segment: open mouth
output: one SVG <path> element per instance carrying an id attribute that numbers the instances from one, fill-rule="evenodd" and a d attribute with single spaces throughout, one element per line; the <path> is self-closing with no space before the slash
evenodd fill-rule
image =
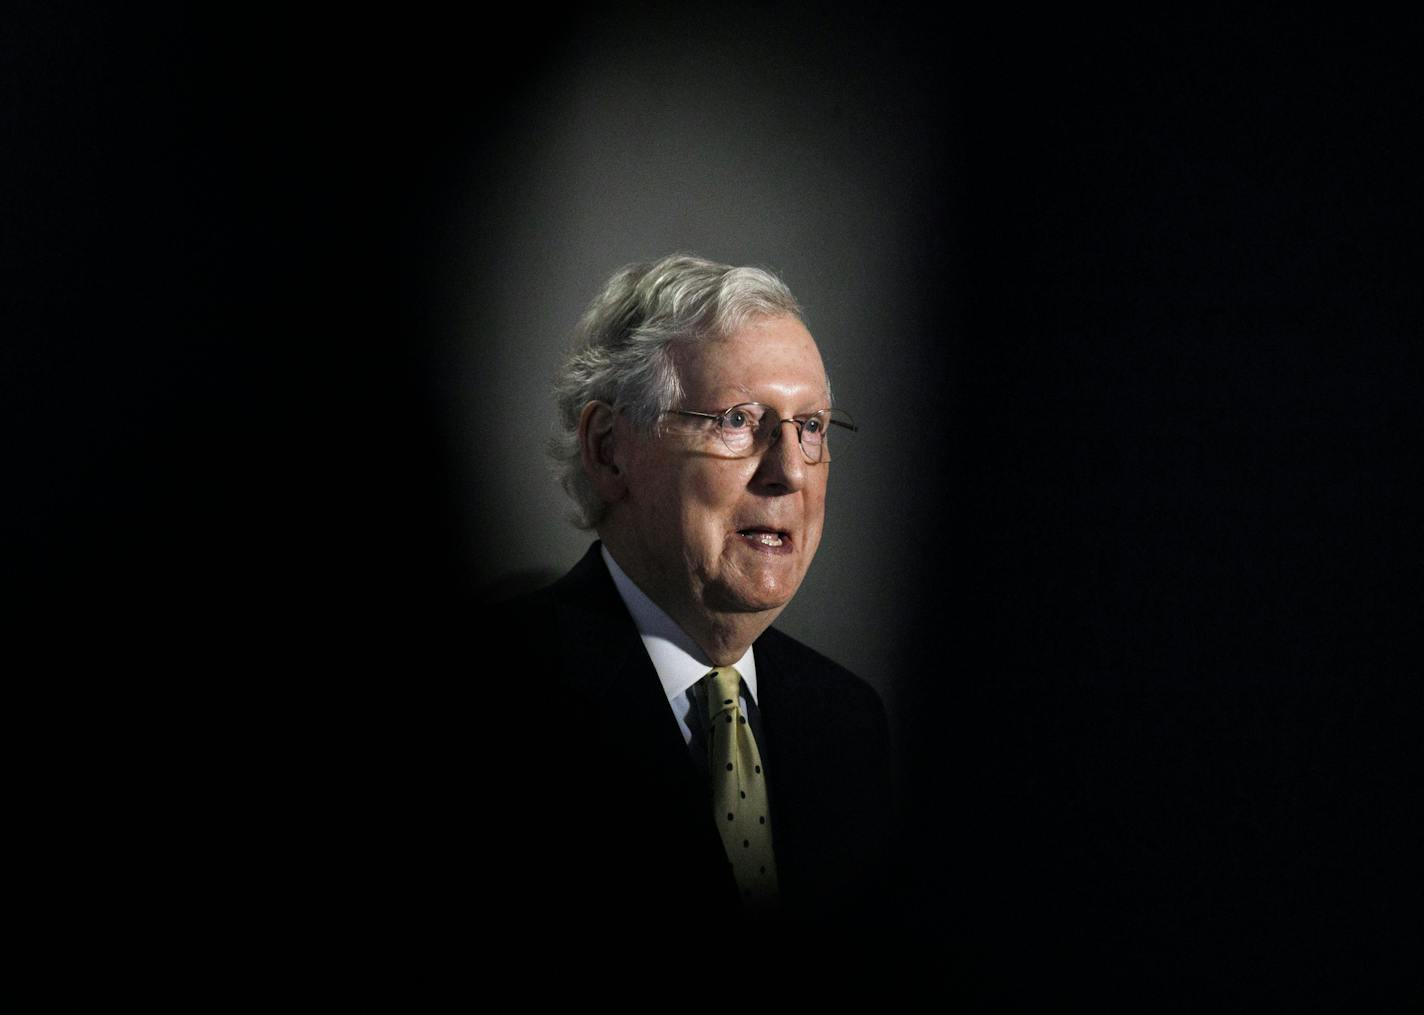
<path id="1" fill-rule="evenodd" d="M 791 546 L 791 538 L 788 532 L 767 527 L 754 527 L 738 530 L 737 535 L 755 548 L 776 551 L 788 551 Z"/>

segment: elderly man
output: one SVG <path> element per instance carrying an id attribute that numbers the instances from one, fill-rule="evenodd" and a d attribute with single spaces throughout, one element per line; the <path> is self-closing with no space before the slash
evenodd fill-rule
<path id="1" fill-rule="evenodd" d="M 676 256 L 618 271 L 588 309 L 557 386 L 562 432 L 551 446 L 583 525 L 600 537 L 569 575 L 502 612 L 503 633 L 521 652 L 521 696 L 539 708 L 537 745 L 522 745 L 501 767 L 516 784 L 515 820 L 506 824 L 524 905 L 568 921 L 677 911 L 707 920 L 875 920 L 882 910 L 890 829 L 889 748 L 884 711 L 874 690 L 843 668 L 771 626 L 799 588 L 821 542 L 829 473 L 856 430 L 849 417 L 833 406 L 822 359 L 788 288 L 766 271 Z"/>

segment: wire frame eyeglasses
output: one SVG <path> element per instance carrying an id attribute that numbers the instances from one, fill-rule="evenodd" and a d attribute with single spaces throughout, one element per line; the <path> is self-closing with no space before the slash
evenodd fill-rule
<path id="1" fill-rule="evenodd" d="M 749 402 L 735 405 L 719 413 L 711 413 L 680 409 L 669 410 L 671 414 L 711 420 L 722 443 L 733 456 L 740 458 L 760 454 L 768 449 L 781 431 L 781 424 L 790 423 L 796 427 L 800 447 L 806 460 L 812 464 L 832 461 L 833 453 L 840 456 L 858 428 L 849 414 L 839 409 L 824 409 L 803 417 L 781 418 L 773 408 L 761 403 Z"/>

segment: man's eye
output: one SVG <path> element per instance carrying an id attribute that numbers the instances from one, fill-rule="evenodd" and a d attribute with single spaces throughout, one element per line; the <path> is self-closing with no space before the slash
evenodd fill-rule
<path id="1" fill-rule="evenodd" d="M 813 417 L 805 421 L 803 425 L 804 432 L 814 435 L 820 434 L 824 427 L 823 421 L 818 417 Z"/>
<path id="2" fill-rule="evenodd" d="M 751 421 L 750 417 L 746 412 L 739 410 L 735 410 L 730 412 L 724 417 L 726 426 L 732 429 L 740 429 L 749 425 Z"/>

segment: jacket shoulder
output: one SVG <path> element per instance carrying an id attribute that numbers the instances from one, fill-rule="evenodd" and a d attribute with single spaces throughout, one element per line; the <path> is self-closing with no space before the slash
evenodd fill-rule
<path id="1" fill-rule="evenodd" d="M 873 686 L 847 668 L 793 637 L 773 627 L 768 629 L 755 643 L 759 673 L 764 666 L 773 679 L 791 685 L 794 690 L 807 690 L 817 699 L 834 703 L 838 707 L 859 708 L 884 715 L 884 708 L 880 696 Z"/>

